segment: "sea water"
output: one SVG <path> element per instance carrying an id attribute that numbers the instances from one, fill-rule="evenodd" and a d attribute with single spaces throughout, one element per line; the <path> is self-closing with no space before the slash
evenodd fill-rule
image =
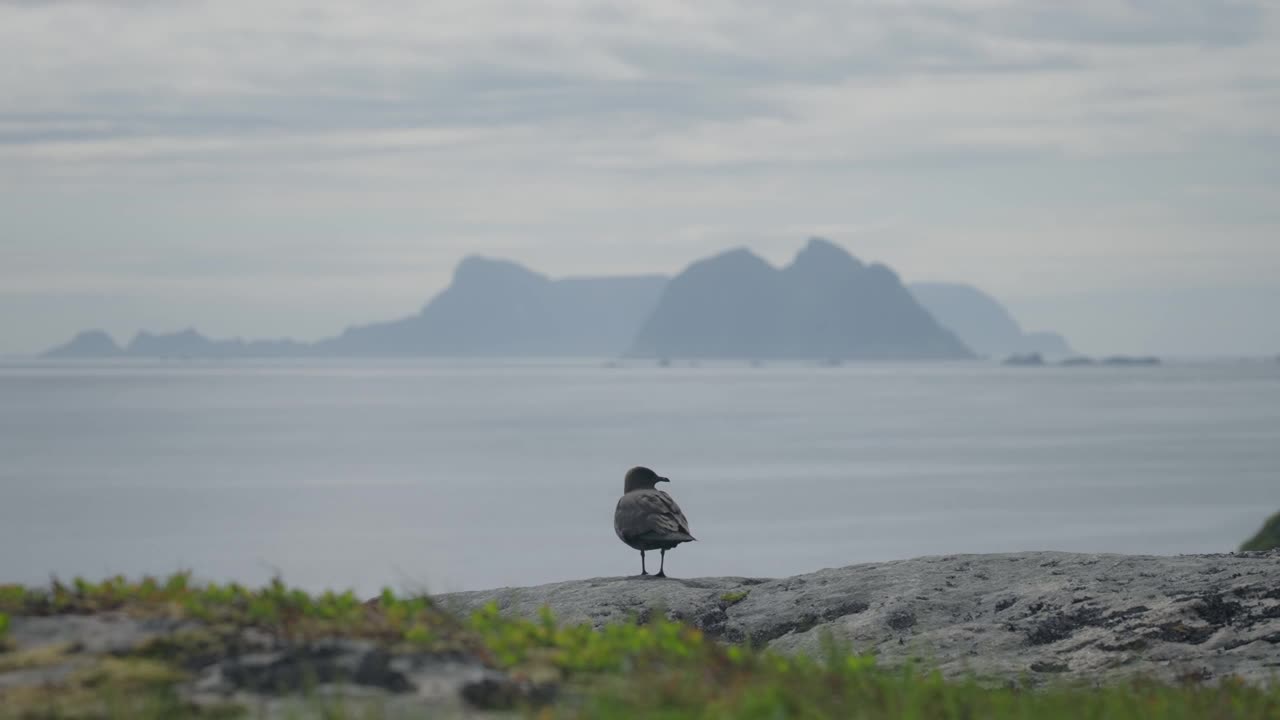
<path id="1" fill-rule="evenodd" d="M 352 587 L 367 594 L 382 586 L 439 592 L 639 572 L 639 556 L 614 537 L 611 515 L 627 468 L 643 463 L 672 479 L 667 489 L 684 508 L 697 541 L 668 554 L 671 576 L 782 576 L 835 566 L 936 554 L 1042 550 L 1163 554 L 1231 551 L 1280 505 L 1280 364 L 1206 363 L 1143 368 L 1007 368 L 981 363 L 844 365 L 655 364 L 582 360 L 511 362 L 461 361 L 10 362 L 0 365 L 0 582 L 43 582 L 49 577 L 159 574 L 190 568 L 201 578 L 259 583 L 276 573 L 308 589 Z"/>

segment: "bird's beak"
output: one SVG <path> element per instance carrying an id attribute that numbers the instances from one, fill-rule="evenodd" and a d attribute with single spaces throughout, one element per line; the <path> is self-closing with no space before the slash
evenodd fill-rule
<path id="1" fill-rule="evenodd" d="M 656 482 L 670 482 L 670 479 L 666 477 L 658 477 Z"/>

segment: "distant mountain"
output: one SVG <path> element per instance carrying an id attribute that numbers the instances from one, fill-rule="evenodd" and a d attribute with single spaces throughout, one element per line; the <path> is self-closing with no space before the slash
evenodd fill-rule
<path id="1" fill-rule="evenodd" d="M 1062 336 L 1051 332 L 1025 332 L 1004 306 L 991 296 L 970 285 L 946 283 L 918 283 L 908 286 L 913 295 L 936 319 L 960 337 L 963 342 L 980 355 L 997 357 L 1033 354 L 1055 357 L 1072 356 L 1074 352 Z"/>
<path id="2" fill-rule="evenodd" d="M 966 285 L 918 284 L 905 289 L 892 271 L 883 265 L 865 265 L 828 240 L 812 239 L 787 268 L 777 269 L 743 248 L 694 263 L 673 281 L 658 275 L 552 279 L 510 261 L 471 256 L 459 262 L 450 285 L 413 316 L 393 321 L 352 327 L 336 337 L 310 344 L 284 340 L 256 341 L 210 339 L 191 329 L 170 333 L 140 332 L 123 348 L 102 330 L 87 331 L 45 354 L 50 357 L 233 357 L 434 355 L 439 356 L 613 356 L 629 351 L 646 356 L 839 359 L 969 357 L 970 349 L 991 356 L 1038 352 L 1052 357 L 1073 355 L 1065 340 L 1051 333 L 1025 333 L 997 300 Z"/>
<path id="3" fill-rule="evenodd" d="M 670 282 L 652 315 L 641 329 L 631 350 L 634 355 L 657 357 L 788 358 L 823 360 L 862 359 L 956 359 L 973 357 L 962 341 L 943 327 L 917 302 L 892 270 L 882 264 L 865 265 L 836 244 L 813 237 L 788 266 L 779 270 L 743 248 L 696 262 Z"/>
<path id="4" fill-rule="evenodd" d="M 316 353 L 331 355 L 557 356 L 613 356 L 623 352 L 634 337 L 635 330 L 655 305 L 668 279 L 662 276 L 579 277 L 554 280 L 509 261 L 469 256 L 457 266 L 451 285 L 430 301 L 419 314 L 401 320 L 349 328 L 341 336 L 315 344 Z"/>
<path id="5" fill-rule="evenodd" d="M 71 340 L 46 352 L 44 356 L 55 358 L 93 357 L 109 357 L 121 355 L 123 351 L 107 333 L 101 330 L 87 330 L 78 334 Z"/>
<path id="6" fill-rule="evenodd" d="M 370 356 L 424 355 L 453 356 L 616 356 L 626 350 L 667 283 L 667 277 L 655 275 L 612 277 L 574 277 L 554 280 L 509 261 L 468 256 L 458 265 L 451 284 L 414 316 L 395 321 L 352 327 L 336 337 L 309 344 L 285 340 L 273 341 L 211 340 L 192 329 L 166 334 L 139 333 L 123 350 L 105 332 L 89 331 L 45 354 L 51 357 L 179 357 Z"/>
<path id="7" fill-rule="evenodd" d="M 289 340 L 261 340 L 247 341 L 237 338 L 222 340 L 209 339 L 191 328 L 179 332 L 155 334 L 143 331 L 137 334 L 124 350 L 125 355 L 140 357 L 160 357 L 177 358 L 181 357 L 222 358 L 247 357 L 282 357 L 309 354 L 309 345 Z"/>
<path id="8" fill-rule="evenodd" d="M 45 352 L 45 357 L 66 358 L 144 357 L 149 358 L 198 358 L 271 357 L 304 355 L 309 353 L 309 345 L 288 340 L 268 340 L 244 341 L 240 339 L 212 340 L 190 328 L 179 332 L 155 334 L 143 331 L 138 333 L 127 346 L 122 348 L 106 333 L 100 330 L 84 331 L 69 342 Z"/>

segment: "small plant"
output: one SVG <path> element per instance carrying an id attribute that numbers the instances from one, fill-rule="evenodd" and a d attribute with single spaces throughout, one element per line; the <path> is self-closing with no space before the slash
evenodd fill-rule
<path id="1" fill-rule="evenodd" d="M 10 617 L 5 613 L 0 611 L 0 652 L 7 650 L 9 646 L 9 642 L 7 636 L 10 624 Z"/>
<path id="2" fill-rule="evenodd" d="M 720 596 L 720 600 L 728 606 L 731 606 L 741 601 L 746 598 L 750 591 L 748 590 L 743 590 L 741 591 L 733 591 L 724 593 Z"/>
<path id="3" fill-rule="evenodd" d="M 1270 517 L 1253 537 L 1241 545 L 1241 551 L 1265 551 L 1280 548 L 1280 511 Z"/>

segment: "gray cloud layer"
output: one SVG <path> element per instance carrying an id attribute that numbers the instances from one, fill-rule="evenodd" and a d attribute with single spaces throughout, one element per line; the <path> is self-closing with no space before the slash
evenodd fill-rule
<path id="1" fill-rule="evenodd" d="M 672 270 L 701 254 L 743 242 L 779 259 L 811 232 L 824 232 L 864 256 L 892 263 L 911 279 L 969 279 L 1027 308 L 1026 324 L 1052 320 L 1086 348 L 1126 335 L 1115 319 L 1043 300 L 1077 292 L 1280 286 L 1280 11 L 1274 3 L 1221 0 L 862 2 L 384 2 L 333 4 L 223 0 L 215 2 L 0 2 L 0 301 L 0 351 L 31 350 L 88 324 L 128 333 L 141 324 L 163 329 L 195 321 L 212 334 L 316 334 L 414 308 L 445 281 L 454 261 L 466 251 L 506 254 L 555 273 Z"/>

